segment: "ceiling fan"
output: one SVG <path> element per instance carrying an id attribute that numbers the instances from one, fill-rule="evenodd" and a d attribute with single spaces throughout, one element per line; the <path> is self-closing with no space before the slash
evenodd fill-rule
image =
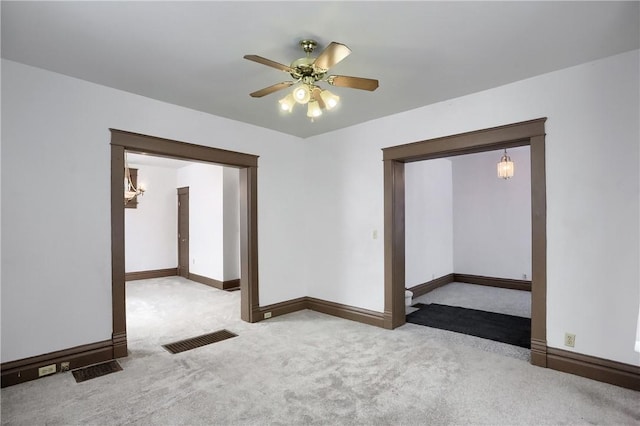
<path id="1" fill-rule="evenodd" d="M 323 109 L 329 110 L 336 106 L 339 100 L 338 96 L 318 86 L 317 82 L 325 82 L 336 87 L 345 87 L 363 90 L 373 91 L 377 89 L 379 85 L 378 80 L 358 77 L 334 75 L 327 75 L 328 70 L 348 56 L 352 52 L 346 45 L 332 41 L 317 57 L 311 57 L 312 53 L 317 46 L 317 41 L 306 39 L 299 42 L 306 56 L 292 62 L 289 66 L 255 55 L 245 55 L 244 58 L 289 73 L 294 80 L 275 84 L 251 93 L 251 97 L 259 98 L 300 83 L 292 92 L 279 101 L 282 111 L 291 112 L 296 103 L 308 105 L 307 116 L 312 119 L 321 115 Z"/>

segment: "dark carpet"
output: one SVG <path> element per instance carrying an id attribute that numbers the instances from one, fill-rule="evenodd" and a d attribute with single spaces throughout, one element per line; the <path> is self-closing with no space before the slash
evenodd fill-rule
<path id="1" fill-rule="evenodd" d="M 456 332 L 522 347 L 530 349 L 531 331 L 531 319 L 527 318 L 446 305 L 434 304 L 419 304 L 412 305 L 420 309 L 406 316 L 407 322 Z"/>

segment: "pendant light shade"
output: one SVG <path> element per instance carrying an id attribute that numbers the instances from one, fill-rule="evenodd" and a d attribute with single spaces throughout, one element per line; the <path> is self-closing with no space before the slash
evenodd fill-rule
<path id="1" fill-rule="evenodd" d="M 497 174 L 498 178 L 507 179 L 513 177 L 514 173 L 514 163 L 507 154 L 506 148 L 497 166 Z"/>
<path id="2" fill-rule="evenodd" d="M 293 91 L 293 97 L 297 103 L 301 104 L 305 104 L 308 103 L 311 97 L 311 92 L 310 88 L 307 84 L 303 84 L 299 86 Z"/>
<path id="3" fill-rule="evenodd" d="M 290 93 L 285 97 L 279 101 L 281 110 L 284 111 L 291 113 L 296 103 L 293 94 Z"/>
<path id="4" fill-rule="evenodd" d="M 336 95 L 327 90 L 323 90 L 320 94 L 320 96 L 326 107 L 329 110 L 335 107 L 338 103 L 340 98 Z"/>
<path id="5" fill-rule="evenodd" d="M 316 100 L 313 100 L 308 103 L 308 107 L 307 116 L 310 118 L 315 118 L 321 115 L 322 111 L 319 104 Z"/>

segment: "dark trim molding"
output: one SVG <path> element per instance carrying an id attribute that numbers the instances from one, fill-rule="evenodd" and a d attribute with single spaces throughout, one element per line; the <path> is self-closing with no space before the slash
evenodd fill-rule
<path id="1" fill-rule="evenodd" d="M 337 303 L 314 298 L 312 297 L 307 297 L 307 305 L 308 309 L 334 316 L 375 326 L 384 327 L 384 314 L 377 312 L 365 309 Z"/>
<path id="2" fill-rule="evenodd" d="M 1 387 L 5 387 L 40 378 L 38 374 L 38 368 L 52 364 L 56 364 L 56 372 L 61 372 L 61 362 L 69 362 L 69 370 L 78 368 L 110 360 L 114 358 L 114 353 L 112 345 L 112 340 L 107 340 L 90 344 L 75 347 L 46 354 L 8 362 L 1 364 Z"/>
<path id="3" fill-rule="evenodd" d="M 453 276 L 455 282 L 474 284 L 501 288 L 527 291 L 531 291 L 531 281 L 492 277 L 455 273 Z"/>
<path id="4" fill-rule="evenodd" d="M 223 290 L 239 289 L 240 285 L 240 279 L 232 279 L 234 280 L 230 280 L 222 281 Z"/>
<path id="5" fill-rule="evenodd" d="M 552 369 L 623 387 L 635 390 L 640 392 L 640 367 L 573 352 L 552 348 L 547 348 L 547 366 Z"/>
<path id="6" fill-rule="evenodd" d="M 308 308 L 307 303 L 307 297 L 301 297 L 294 299 L 285 301 L 269 305 L 260 307 L 254 312 L 254 316 L 263 320 L 265 313 L 271 313 L 271 317 L 279 316 L 306 309 Z"/>
<path id="7" fill-rule="evenodd" d="M 129 152 L 152 154 L 165 157 L 176 158 L 188 160 L 198 160 L 206 162 L 232 166 L 241 168 L 248 167 L 257 167 L 258 156 L 232 151 L 192 144 L 184 142 L 136 133 L 115 129 L 109 129 L 111 132 L 111 144 L 125 147 Z"/>
<path id="8" fill-rule="evenodd" d="M 190 272 L 188 279 L 212 287 L 222 290 L 227 290 L 231 288 L 239 287 L 240 283 L 240 279 L 229 280 L 225 281 L 221 281 L 207 277 L 196 274 Z"/>
<path id="9" fill-rule="evenodd" d="M 122 183 L 124 179 L 124 155 L 125 151 L 210 163 L 238 168 L 240 177 L 239 191 L 240 195 L 240 265 L 241 319 L 248 322 L 259 321 L 252 316 L 259 303 L 258 284 L 258 235 L 257 220 L 258 214 L 257 203 L 258 197 L 257 172 L 258 156 L 145 135 L 114 129 L 109 129 L 111 133 L 111 242 L 112 264 L 112 337 L 114 357 L 127 357 L 126 318 L 125 300 L 124 217 Z"/>
<path id="10" fill-rule="evenodd" d="M 255 315 L 264 320 L 265 313 L 271 313 L 271 317 L 274 317 L 306 309 L 366 324 L 380 327 L 384 327 L 384 316 L 382 313 L 351 306 L 309 297 L 301 297 L 295 299 L 261 307 L 255 310 Z"/>
<path id="11" fill-rule="evenodd" d="M 383 149 L 384 179 L 384 286 L 385 302 L 384 315 L 386 328 L 395 328 L 405 324 L 404 305 L 405 275 L 405 240 L 404 163 L 495 150 L 520 146 L 530 146 L 531 170 L 532 266 L 531 316 L 532 322 L 532 343 L 546 347 L 546 277 L 547 273 L 546 228 L 545 117 L 533 120 L 386 148 Z M 531 363 L 535 365 L 546 366 L 546 351 L 532 350 Z"/>
<path id="12" fill-rule="evenodd" d="M 390 147 L 382 149 L 384 161 L 391 160 L 405 162 L 409 162 L 489 151 L 499 149 L 530 145 L 530 138 L 545 135 L 544 125 L 546 117 L 532 120 L 448 136 Z"/>
<path id="13" fill-rule="evenodd" d="M 481 276 L 465 274 L 451 273 L 427 282 L 413 286 L 407 289 L 413 292 L 414 297 L 418 297 L 445 285 L 453 282 L 457 282 L 511 289 L 527 291 L 531 291 L 531 281 Z"/>
<path id="14" fill-rule="evenodd" d="M 128 272 L 125 273 L 125 281 L 130 281 L 147 279 L 164 277 L 173 276 L 177 276 L 177 268 L 169 268 L 165 269 L 149 270 L 144 271 Z"/>
<path id="15" fill-rule="evenodd" d="M 125 290 L 125 233 L 124 224 L 125 212 L 121 205 L 123 194 L 122 184 L 124 180 L 124 160 L 125 150 L 123 146 L 111 145 L 111 238 L 112 268 L 112 342 L 118 342 L 116 357 L 124 357 L 128 355 L 126 339 L 126 313 Z"/>
<path id="16" fill-rule="evenodd" d="M 419 297 L 447 284 L 454 282 L 454 275 L 455 274 L 451 273 L 435 279 L 412 287 L 407 289 L 413 292 L 413 297 Z"/>
<path id="17" fill-rule="evenodd" d="M 240 241 L 241 263 L 240 267 L 241 315 L 241 319 L 251 323 L 256 322 L 262 319 L 254 316 L 255 310 L 259 305 L 258 250 L 258 187 L 257 166 L 243 168 L 239 169 L 240 197 Z"/>
<path id="18" fill-rule="evenodd" d="M 405 196 L 404 161 L 384 160 L 384 167 L 384 283 L 384 328 L 393 329 L 406 323 L 404 290 L 406 281 L 405 268 Z"/>
<path id="19" fill-rule="evenodd" d="M 547 367 L 547 346 L 545 341 L 532 337 L 531 340 L 531 364 L 543 367 Z"/>

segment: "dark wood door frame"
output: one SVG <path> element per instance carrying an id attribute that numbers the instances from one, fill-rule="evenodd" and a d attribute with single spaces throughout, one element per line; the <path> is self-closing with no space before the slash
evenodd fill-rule
<path id="1" fill-rule="evenodd" d="M 123 190 L 124 172 L 124 151 L 216 164 L 238 168 L 240 177 L 240 247 L 241 275 L 240 280 L 241 302 L 241 319 L 248 322 L 259 322 L 258 271 L 257 211 L 257 170 L 258 156 L 139 134 L 114 129 L 110 129 L 111 133 L 111 227 L 112 249 L 112 296 L 113 326 L 112 341 L 114 358 L 127 357 L 125 286 L 125 262 Z"/>
<path id="2" fill-rule="evenodd" d="M 177 188 L 178 202 L 178 242 L 178 275 L 188 279 L 190 266 L 189 261 L 189 187 Z"/>
<path id="3" fill-rule="evenodd" d="M 535 120 L 391 147 L 383 149 L 384 171 L 384 262 L 385 301 L 384 326 L 390 330 L 405 324 L 404 294 L 405 286 L 405 197 L 404 164 L 410 162 L 454 156 L 529 145 L 531 160 L 531 199 L 532 239 L 531 364 L 547 367 L 546 322 L 546 189 L 545 164 L 545 117 Z"/>

